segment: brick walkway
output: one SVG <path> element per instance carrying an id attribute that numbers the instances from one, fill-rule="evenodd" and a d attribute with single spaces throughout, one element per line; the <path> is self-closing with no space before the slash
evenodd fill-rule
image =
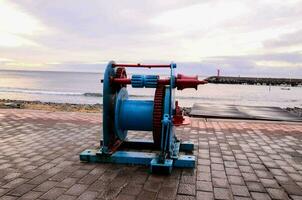
<path id="1" fill-rule="evenodd" d="M 41 111 L 19 110 L 0 110 L 0 199 L 61 199 L 65 200 L 76 199 L 207 199 L 302 199 L 302 124 L 294 123 L 279 123 L 256 121 L 238 121 L 193 119 L 192 125 L 177 130 L 177 134 L 184 139 L 189 139 L 197 145 L 194 152 L 198 157 L 198 164 L 195 170 L 188 170 L 174 169 L 171 176 L 165 176 L 151 175 L 147 173 L 147 167 L 104 164 L 93 164 L 81 163 L 78 156 L 81 151 L 88 148 L 97 148 L 101 126 L 100 116 L 96 114 L 74 113 L 57 113 Z M 132 137 L 139 137 L 140 133 L 133 133 Z"/>

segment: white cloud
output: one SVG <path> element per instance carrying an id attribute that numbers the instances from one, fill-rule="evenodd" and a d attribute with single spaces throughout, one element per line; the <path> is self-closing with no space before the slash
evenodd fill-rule
<path id="1" fill-rule="evenodd" d="M 0 3 L 0 46 L 11 47 L 16 47 L 24 45 L 28 46 L 37 45 L 36 43 L 22 36 L 36 35 L 40 32 L 44 30 L 43 26 L 39 22 L 38 20 L 31 16 L 21 11 L 16 5 L 9 3 L 9 1 L 2 0 Z"/>
<path id="2" fill-rule="evenodd" d="M 302 52 L 302 45 L 296 45 L 301 39 L 299 30 L 302 25 L 302 0 L 285 1 L 281 0 L 232 0 L 228 1 L 218 0 L 205 1 L 193 0 L 162 1 L 158 0 L 148 0 L 144 1 L 136 0 L 112 1 L 92 0 L 88 2 L 83 0 L 65 0 L 21 1 L 13 0 L 9 1 L 1 1 L 0 6 L 4 12 L 0 12 L 0 19 L 6 18 L 10 20 L 0 20 L 0 48 L 1 56 L 29 66 L 28 64 L 43 63 L 48 67 L 56 65 L 64 68 L 64 64 L 69 64 L 70 69 L 75 66 L 79 69 L 81 65 L 103 64 L 107 60 L 117 60 L 127 62 L 157 62 L 161 61 L 167 63 L 171 61 L 191 63 L 204 63 L 209 66 L 207 62 L 212 59 L 214 64 L 229 66 L 233 65 L 231 72 L 235 72 L 236 68 L 242 73 L 256 67 L 262 62 L 261 67 L 266 67 L 260 57 L 265 54 L 271 56 L 271 60 L 264 61 L 274 63 L 274 67 L 281 66 L 294 66 L 299 69 L 300 65 L 294 64 L 292 55 Z M 218 56 L 223 59 L 217 60 Z"/>

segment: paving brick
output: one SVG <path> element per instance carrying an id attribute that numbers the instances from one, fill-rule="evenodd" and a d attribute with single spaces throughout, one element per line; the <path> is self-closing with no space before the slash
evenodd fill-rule
<path id="1" fill-rule="evenodd" d="M 1 197 L 0 196 L 0 200 L 15 200 L 18 198 L 14 196 L 10 196 L 6 195 Z"/>
<path id="2" fill-rule="evenodd" d="M 212 178 L 222 178 L 226 179 L 227 177 L 225 171 L 214 171 L 213 169 L 212 174 Z"/>
<path id="3" fill-rule="evenodd" d="M 240 196 L 249 197 L 250 195 L 247 187 L 246 186 L 236 185 L 231 185 L 231 190 L 232 188 L 233 195 Z"/>
<path id="4" fill-rule="evenodd" d="M 302 181 L 302 175 L 301 174 L 293 173 L 289 173 L 288 175 L 295 181 Z"/>
<path id="5" fill-rule="evenodd" d="M 196 180 L 196 177 L 194 176 L 188 176 L 185 175 L 181 176 L 181 178 L 180 182 L 182 183 L 195 184 Z"/>
<path id="6" fill-rule="evenodd" d="M 253 199 L 249 197 L 235 196 L 234 196 L 234 200 L 251 200 Z"/>
<path id="7" fill-rule="evenodd" d="M 273 177 L 271 173 L 267 171 L 263 170 L 255 170 L 256 174 L 259 178 L 269 179 L 273 179 Z"/>
<path id="8" fill-rule="evenodd" d="M 66 195 L 62 195 L 60 196 L 55 200 L 73 200 L 77 199 L 77 196 Z"/>
<path id="9" fill-rule="evenodd" d="M 17 178 L 13 180 L 12 180 L 6 184 L 0 187 L 5 188 L 14 188 L 19 185 L 20 185 L 25 182 L 29 180 L 27 179 L 21 178 Z"/>
<path id="10" fill-rule="evenodd" d="M 66 190 L 67 189 L 61 188 L 55 188 L 57 187 L 53 188 L 47 192 L 42 196 L 39 198 L 43 199 L 52 200 L 56 199 L 63 194 Z"/>
<path id="11" fill-rule="evenodd" d="M 295 184 L 291 184 L 293 185 L 282 185 L 282 187 L 289 195 L 293 195 L 302 196 L 302 188 Z"/>
<path id="12" fill-rule="evenodd" d="M 148 191 L 158 192 L 161 186 L 161 183 L 153 181 L 147 181 L 144 185 L 144 189 Z"/>
<path id="13" fill-rule="evenodd" d="M 224 164 L 226 168 L 238 168 L 238 166 L 236 162 L 234 161 L 224 161 Z"/>
<path id="14" fill-rule="evenodd" d="M 269 188 L 280 188 L 280 187 L 276 180 L 272 179 L 260 179 L 260 180 L 264 187 Z"/>
<path id="15" fill-rule="evenodd" d="M 220 178 L 222 179 L 218 178 L 213 178 L 212 181 L 213 181 L 213 185 L 214 187 L 223 188 L 229 188 L 229 184 L 227 179 Z"/>
<path id="16" fill-rule="evenodd" d="M 212 182 L 198 181 L 197 181 L 196 185 L 196 189 L 202 191 L 207 191 L 211 192 L 213 191 L 213 187 Z"/>
<path id="17" fill-rule="evenodd" d="M 254 171 L 252 167 L 250 166 L 239 166 L 239 170 L 242 172 L 249 173 L 254 173 Z"/>
<path id="18" fill-rule="evenodd" d="M 249 191 L 256 192 L 265 192 L 265 189 L 261 183 L 257 182 L 246 182 L 246 184 L 248 188 Z"/>
<path id="19" fill-rule="evenodd" d="M 265 193 L 251 192 L 251 195 L 254 200 L 271 200 L 271 199 L 269 195 Z"/>
<path id="20" fill-rule="evenodd" d="M 165 180 L 164 185 L 164 186 L 169 187 L 177 188 L 179 183 L 179 180 L 177 179 L 167 179 L 169 180 Z"/>
<path id="21" fill-rule="evenodd" d="M 198 172 L 197 175 L 197 180 L 202 181 L 211 181 L 211 173 L 202 172 Z"/>
<path id="22" fill-rule="evenodd" d="M 258 176 L 257 178 L 256 174 L 252 173 L 242 173 L 242 175 L 245 181 L 251 181 L 255 182 L 259 181 Z"/>
<path id="23" fill-rule="evenodd" d="M 71 173 L 67 172 L 59 171 L 61 172 L 56 173 L 55 175 L 48 179 L 52 181 L 57 181 L 57 182 L 61 181 L 70 176 Z"/>
<path id="24" fill-rule="evenodd" d="M 183 194 L 195 196 L 195 185 L 188 184 L 184 184 L 180 183 L 178 189 L 178 194 Z"/>
<path id="25" fill-rule="evenodd" d="M 127 184 L 126 187 L 125 186 L 122 190 L 122 193 L 130 195 L 138 195 L 141 191 L 143 187 L 143 185 L 130 183 L 131 184 Z M 175 186 L 174 188 L 176 188 Z"/>
<path id="26" fill-rule="evenodd" d="M 87 191 L 83 193 L 78 197 L 78 200 L 92 200 L 97 198 L 98 194 L 99 193 L 91 191 Z"/>
<path id="27" fill-rule="evenodd" d="M 230 184 L 235 185 L 245 185 L 245 183 L 242 177 L 240 176 L 228 176 L 228 180 Z"/>
<path id="28" fill-rule="evenodd" d="M 9 191 L 9 189 L 6 189 L 0 188 L 0 197 Z"/>
<path id="29" fill-rule="evenodd" d="M 217 171 L 223 171 L 224 169 L 224 168 L 223 164 L 211 164 L 211 169 Z"/>
<path id="30" fill-rule="evenodd" d="M 39 185 L 35 188 L 32 190 L 38 191 L 45 192 L 49 190 L 55 186 L 57 183 L 58 185 L 58 182 L 50 181 L 46 181 Z"/>
<path id="31" fill-rule="evenodd" d="M 78 184 L 73 185 L 70 189 L 67 190 L 65 194 L 69 195 L 73 195 L 77 196 L 82 194 L 88 187 L 88 185 Z"/>
<path id="32" fill-rule="evenodd" d="M 197 199 L 193 196 L 181 195 L 177 195 L 176 200 L 195 200 Z"/>
<path id="33" fill-rule="evenodd" d="M 199 200 L 214 200 L 214 196 L 212 192 L 207 192 L 197 191 L 196 199 Z"/>
<path id="34" fill-rule="evenodd" d="M 56 187 L 70 188 L 70 187 L 76 183 L 78 179 L 74 178 L 65 178 L 65 179 L 58 183 L 57 183 Z"/>
<path id="35" fill-rule="evenodd" d="M 30 191 L 27 193 L 26 193 L 17 200 L 32 200 L 36 199 L 42 195 L 43 193 L 44 192 Z"/>
<path id="36" fill-rule="evenodd" d="M 91 184 L 96 181 L 99 177 L 100 176 L 95 175 L 91 175 L 89 174 L 83 177 L 83 178 L 78 181 L 78 183 L 82 184 L 86 184 L 87 185 Z"/>
<path id="37" fill-rule="evenodd" d="M 293 180 L 288 176 L 274 176 L 274 177 L 279 184 L 283 184 L 290 185 L 295 184 Z"/>
<path id="38" fill-rule="evenodd" d="M 177 190 L 176 188 L 165 187 L 161 187 L 161 188 L 157 196 L 157 198 L 162 199 L 174 199 L 176 198 Z"/>
<path id="39" fill-rule="evenodd" d="M 105 182 L 101 180 L 97 180 L 99 181 L 96 181 L 92 184 L 89 186 L 88 190 L 95 191 L 105 190 L 103 189 L 110 184 L 108 183 L 110 182 Z"/>
<path id="40" fill-rule="evenodd" d="M 135 200 L 136 198 L 136 196 L 129 195 L 125 194 L 119 194 L 116 199 L 117 200 Z"/>
<path id="41" fill-rule="evenodd" d="M 148 176 L 145 172 L 144 174 L 136 174 L 136 175 L 131 177 L 129 181 L 132 182 L 140 184 L 146 183 L 145 182 Z"/>
<path id="42" fill-rule="evenodd" d="M 140 200 L 144 200 L 149 199 L 151 200 L 156 198 L 156 193 L 154 192 L 142 190 L 140 194 L 138 195 L 137 199 Z"/>
<path id="43" fill-rule="evenodd" d="M 290 197 L 294 200 L 302 200 L 302 196 L 290 195 Z"/>
<path id="44" fill-rule="evenodd" d="M 283 189 L 277 189 L 271 188 L 267 188 L 267 190 L 269 194 L 272 199 L 285 199 L 283 200 L 289 199 L 287 194 L 285 193 Z"/>
<path id="45" fill-rule="evenodd" d="M 36 184 L 38 185 L 48 180 L 48 179 L 53 175 L 44 173 L 42 174 L 41 174 L 37 176 L 33 179 L 32 179 L 27 183 L 32 184 Z"/>
<path id="46" fill-rule="evenodd" d="M 241 176 L 241 173 L 239 169 L 233 168 L 226 168 L 226 174 L 229 176 L 233 175 L 234 176 Z"/>
<path id="47" fill-rule="evenodd" d="M 37 186 L 35 185 L 27 184 L 23 184 L 19 186 L 8 193 L 10 195 L 15 196 L 19 196 L 19 197 L 30 191 L 35 187 Z"/>
<path id="48" fill-rule="evenodd" d="M 214 188 L 214 195 L 215 199 L 232 199 L 232 194 L 230 190 L 229 189 L 221 188 Z"/>
<path id="49" fill-rule="evenodd" d="M 197 165 L 197 170 L 200 172 L 205 172 L 210 173 L 210 166 L 202 165 Z"/>

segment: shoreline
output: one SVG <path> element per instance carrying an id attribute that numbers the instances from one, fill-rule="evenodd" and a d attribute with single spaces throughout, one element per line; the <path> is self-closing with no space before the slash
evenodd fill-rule
<path id="1" fill-rule="evenodd" d="M 24 109 L 39 110 L 43 110 L 57 112 L 55 111 L 68 112 L 75 112 L 96 113 L 101 113 L 104 107 L 100 104 L 82 104 L 60 103 L 47 102 L 35 101 L 16 100 L 4 99 L 0 99 L 0 109 Z M 289 107 L 285 108 L 282 108 L 286 111 L 293 114 L 294 115 L 300 117 L 302 117 L 302 107 Z M 189 116 L 190 110 L 191 112 L 191 107 L 183 107 L 182 109 L 184 113 L 185 116 Z"/>
<path id="2" fill-rule="evenodd" d="M 4 99 L 0 99 L 0 109 L 23 109 L 42 110 L 51 111 L 56 112 L 54 111 L 73 112 L 79 112 L 94 113 L 98 113 L 102 112 L 102 105 L 100 104 L 92 104 L 94 105 L 86 104 L 81 104 L 61 103 L 56 103 L 48 102 L 34 101 L 14 100 Z"/>

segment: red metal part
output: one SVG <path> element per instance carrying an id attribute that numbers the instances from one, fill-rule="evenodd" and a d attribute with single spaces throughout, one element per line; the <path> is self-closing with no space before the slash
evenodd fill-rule
<path id="1" fill-rule="evenodd" d="M 170 65 L 166 65 L 160 64 L 162 65 L 151 64 L 153 65 L 149 64 L 143 64 L 137 63 L 139 64 L 113 64 L 113 67 L 134 67 L 149 68 L 170 68 Z"/>
<path id="2" fill-rule="evenodd" d="M 156 89 L 154 98 L 154 102 L 153 119 L 153 136 L 154 144 L 160 148 L 161 140 L 162 122 L 161 122 L 163 115 L 163 109 L 165 93 L 165 86 L 158 86 Z"/>
<path id="3" fill-rule="evenodd" d="M 203 80 L 198 80 L 198 76 L 187 76 L 180 74 L 178 74 L 176 80 L 176 86 L 178 90 L 182 90 L 186 88 L 195 88 L 197 90 L 198 85 L 201 84 L 205 84 L 208 82 Z"/>
<path id="4" fill-rule="evenodd" d="M 173 123 L 175 126 L 188 125 L 190 124 L 190 122 L 189 118 L 186 117 L 186 119 L 183 115 L 183 112 L 179 106 L 178 103 L 178 101 L 175 101 L 175 113 L 173 117 Z"/>
<path id="5" fill-rule="evenodd" d="M 112 83 L 119 84 L 126 84 L 130 85 L 131 83 L 131 79 L 125 78 L 112 78 L 111 81 Z"/>

